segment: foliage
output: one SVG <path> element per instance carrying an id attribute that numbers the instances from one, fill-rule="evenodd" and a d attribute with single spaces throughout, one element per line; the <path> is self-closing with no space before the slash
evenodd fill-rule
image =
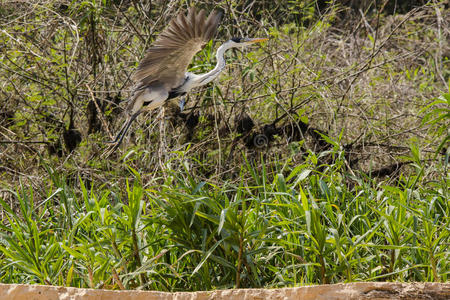
<path id="1" fill-rule="evenodd" d="M 0 8 L 0 283 L 31 283 L 114 289 L 148 289 L 170 291 L 247 287 L 273 287 L 359 281 L 449 281 L 449 191 L 448 164 L 449 92 L 448 44 L 449 12 L 444 1 L 419 2 L 415 8 L 378 1 L 290 1 L 178 1 L 65 1 L 1 2 Z M 228 66 L 215 82 L 188 95 L 187 107 L 181 112 L 173 103 L 139 118 L 120 150 L 109 158 L 102 157 L 105 143 L 123 123 L 122 107 L 132 88 L 131 75 L 151 42 L 175 14 L 194 4 L 207 10 L 222 9 L 225 14 L 217 35 L 194 59 L 189 71 L 204 73 L 214 67 L 216 45 L 232 36 L 271 37 L 269 43 L 243 52 L 229 51 L 226 55 Z"/>
<path id="2" fill-rule="evenodd" d="M 214 288 L 278 286 L 372 280 L 418 281 L 447 281 L 449 270 L 449 205 L 446 181 L 430 183 L 420 187 L 402 177 L 397 187 L 377 183 L 369 179 L 356 179 L 358 186 L 350 190 L 345 181 L 346 174 L 340 165 L 329 165 L 322 171 L 313 163 L 315 155 L 311 153 L 308 161 L 293 168 L 288 164 L 256 167 L 249 161 L 240 171 L 241 184 L 224 183 L 218 186 L 193 178 L 186 167 L 183 172 L 168 170 L 169 174 L 162 184 L 151 181 L 145 189 L 138 173 L 130 169 L 132 176 L 125 190 L 103 186 L 89 189 L 80 181 L 81 194 L 66 184 L 64 176 L 50 169 L 46 200 L 36 206 L 33 190 L 22 185 L 13 194 L 20 207 L 13 211 L 4 200 L 0 201 L 5 213 L 1 234 L 1 282 L 54 284 L 80 287 L 141 288 L 172 291 L 177 290 L 206 290 Z"/>
<path id="3" fill-rule="evenodd" d="M 432 125 L 432 129 L 435 134 L 439 136 L 444 136 L 442 141 L 437 148 L 436 151 L 438 154 L 441 150 L 445 150 L 446 155 L 445 159 L 447 165 L 449 158 L 450 152 L 450 148 L 449 144 L 450 140 L 450 130 L 449 132 L 450 124 L 450 93 L 445 93 L 440 97 L 424 108 L 421 112 L 425 112 L 425 116 L 422 122 L 427 124 Z"/>

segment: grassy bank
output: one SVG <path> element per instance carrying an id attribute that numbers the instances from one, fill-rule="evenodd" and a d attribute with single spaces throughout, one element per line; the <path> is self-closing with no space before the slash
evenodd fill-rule
<path id="1" fill-rule="evenodd" d="M 81 180 L 78 189 L 67 185 L 65 176 L 49 168 L 45 202 L 35 203 L 32 188 L 21 186 L 13 193 L 18 207 L 13 209 L 2 200 L 4 223 L 1 227 L 1 282 L 34 283 L 83 287 L 123 288 L 144 288 L 169 291 L 240 287 L 270 287 L 357 281 L 447 281 L 449 269 L 449 205 L 448 185 L 444 179 L 428 182 L 422 181 L 424 169 L 420 164 L 408 178 L 401 176 L 396 185 L 375 182 L 369 178 L 347 175 L 339 158 L 334 165 L 316 165 L 317 157 L 311 153 L 307 161 L 294 167 L 288 163 L 260 163 L 258 167 L 248 160 L 239 173 L 240 183 L 223 182 L 219 186 L 190 176 L 188 163 L 180 157 L 178 170 L 167 168 L 167 177 L 146 181 L 132 168 L 125 189 L 107 185 L 87 187 Z"/>

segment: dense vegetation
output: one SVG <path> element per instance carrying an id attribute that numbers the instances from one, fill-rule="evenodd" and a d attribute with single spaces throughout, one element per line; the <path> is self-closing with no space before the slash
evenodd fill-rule
<path id="1" fill-rule="evenodd" d="M 356 281 L 448 281 L 450 269 L 450 217 L 448 164 L 450 112 L 449 19 L 448 1 L 230 1 L 64 1 L 45 0 L 25 2 L 2 1 L 0 9 L 0 283 L 31 283 L 116 289 L 195 290 L 242 287 L 274 287 Z M 123 146 L 109 158 L 101 155 L 123 120 L 122 109 L 132 87 L 130 77 L 144 51 L 174 15 L 194 4 L 198 7 L 223 10 L 225 15 L 216 38 L 195 57 L 190 71 L 201 73 L 213 68 L 217 45 L 233 36 L 270 37 L 270 41 L 260 47 L 227 53 L 228 67 L 217 81 L 190 94 L 185 110 L 181 111 L 175 102 L 139 118 Z"/>

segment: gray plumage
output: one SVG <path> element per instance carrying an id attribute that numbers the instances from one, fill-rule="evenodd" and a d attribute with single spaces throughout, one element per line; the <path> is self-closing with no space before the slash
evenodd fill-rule
<path id="1" fill-rule="evenodd" d="M 247 38 L 234 38 L 226 42 L 219 47 L 216 54 L 217 63 L 214 69 L 204 74 L 194 74 L 186 71 L 195 54 L 203 48 L 215 34 L 221 18 L 222 13 L 214 10 L 207 18 L 204 10 L 197 11 L 193 7 L 188 9 L 187 15 L 181 13 L 171 21 L 153 43 L 142 60 L 133 76 L 136 85 L 126 110 L 128 117 L 115 139 L 114 144 L 109 153 L 118 148 L 131 124 L 141 112 L 157 108 L 164 104 L 166 100 L 179 96 L 183 96 L 193 88 L 207 84 L 216 78 L 225 67 L 224 52 L 228 49 L 235 47 L 242 47 L 267 40 L 266 38 L 251 39 Z"/>
<path id="2" fill-rule="evenodd" d="M 140 63 L 133 77 L 134 80 L 145 86 L 158 82 L 168 88 L 175 88 L 179 86 L 183 83 L 187 69 L 195 54 L 202 49 L 205 44 L 212 38 L 217 28 L 221 18 L 221 13 L 214 11 L 206 19 L 204 9 L 198 12 L 193 8 L 189 8 L 187 16 L 182 13 L 172 20 L 166 29 L 160 34 L 147 52 L 144 58 Z"/>

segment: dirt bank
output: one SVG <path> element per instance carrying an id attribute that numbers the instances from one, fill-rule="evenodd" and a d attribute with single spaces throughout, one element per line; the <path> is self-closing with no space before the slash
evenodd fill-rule
<path id="1" fill-rule="evenodd" d="M 89 300 L 154 300 L 195 300 L 218 299 L 237 300 L 243 299 L 247 300 L 280 299 L 287 300 L 292 299 L 313 300 L 362 299 L 428 299 L 439 300 L 450 299 L 450 283 L 371 283 L 359 282 L 361 283 L 340 284 L 274 289 L 250 289 L 220 290 L 205 292 L 181 292 L 173 293 L 149 291 L 120 291 L 84 289 L 65 287 L 30 285 L 0 284 L 0 300 L 35 300 L 39 299 L 58 300 L 84 299 Z"/>

